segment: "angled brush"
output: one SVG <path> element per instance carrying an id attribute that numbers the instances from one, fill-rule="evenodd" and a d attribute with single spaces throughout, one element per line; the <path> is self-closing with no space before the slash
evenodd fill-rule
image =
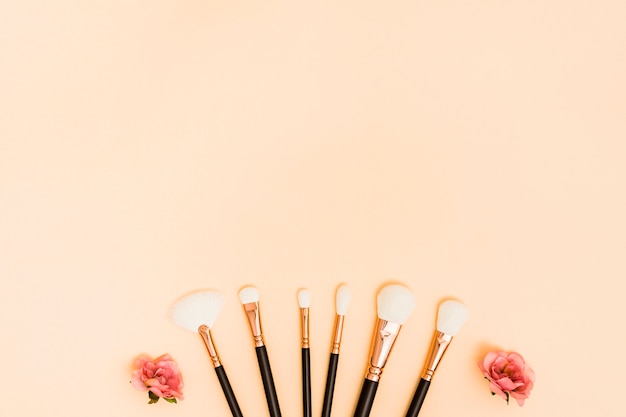
<path id="1" fill-rule="evenodd" d="M 411 291 L 405 286 L 393 284 L 382 288 L 377 297 L 377 308 L 378 316 L 371 346 L 367 372 L 355 410 L 354 417 L 369 417 L 383 369 L 403 324 L 411 314 L 415 306 L 415 300 Z"/>
<path id="2" fill-rule="evenodd" d="M 255 345 L 255 349 L 269 411 L 271 417 L 281 417 L 281 413 L 266 347 L 263 337 L 261 324 L 259 304 L 259 296 L 258 291 L 255 287 L 249 286 L 240 290 L 239 297 L 249 322 L 250 328 Z"/>
<path id="3" fill-rule="evenodd" d="M 203 340 L 222 389 L 233 417 L 243 417 L 243 416 L 223 366 L 220 360 L 211 334 L 210 329 L 214 324 L 221 309 L 223 302 L 223 297 L 218 292 L 207 290 L 199 290 L 190 293 L 182 297 L 173 304 L 170 309 L 170 317 L 177 325 L 192 332 L 197 332 Z"/>
<path id="4" fill-rule="evenodd" d="M 332 339 L 330 357 L 325 389 L 322 410 L 322 417 L 330 417 L 331 413 L 334 390 L 336 379 L 342 334 L 345 316 L 347 312 L 351 297 L 350 288 L 346 285 L 341 285 L 337 290 L 335 300 L 336 314 Z"/>
<path id="5" fill-rule="evenodd" d="M 465 306 L 460 302 L 453 300 L 446 300 L 440 304 L 437 319 L 437 328 L 433 336 L 429 352 L 422 375 L 406 414 L 406 417 L 417 417 L 424 401 L 437 367 L 441 361 L 445 353 L 453 338 L 466 322 L 468 316 L 468 312 Z"/>

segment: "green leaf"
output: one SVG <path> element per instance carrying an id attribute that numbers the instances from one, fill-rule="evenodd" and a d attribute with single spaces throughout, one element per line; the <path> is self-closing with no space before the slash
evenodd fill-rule
<path id="1" fill-rule="evenodd" d="M 507 392 L 505 392 L 506 396 L 506 400 L 508 406 L 509 403 L 509 393 Z"/>
<path id="2" fill-rule="evenodd" d="M 167 398 L 163 397 L 164 400 L 170 403 L 177 403 L 177 399 L 175 398 Z"/>
<path id="3" fill-rule="evenodd" d="M 161 398 L 152 392 L 153 391 L 148 391 L 148 395 L 150 399 L 151 400 L 147 403 L 150 404 L 152 404 L 158 402 L 158 400 Z"/>

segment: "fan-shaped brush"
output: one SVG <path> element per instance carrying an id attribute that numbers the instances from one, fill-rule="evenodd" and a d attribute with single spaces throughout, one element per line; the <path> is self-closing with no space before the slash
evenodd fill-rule
<path id="1" fill-rule="evenodd" d="M 243 417 L 235 396 L 224 369 L 221 363 L 211 335 L 210 329 L 214 324 L 221 309 L 223 302 L 223 297 L 218 292 L 207 290 L 200 290 L 189 293 L 177 300 L 170 308 L 170 317 L 177 325 L 192 332 L 197 332 L 203 340 L 232 414 L 235 417 Z"/>
<path id="2" fill-rule="evenodd" d="M 342 336 L 344 320 L 350 302 L 351 294 L 348 285 L 342 285 L 337 289 L 335 306 L 336 308 L 336 314 L 332 340 L 328 371 L 325 389 L 322 411 L 322 417 L 330 417 L 331 411 L 339 357 L 341 340 Z"/>
<path id="3" fill-rule="evenodd" d="M 418 385 L 407 412 L 406 417 L 417 417 L 424 401 L 436 369 L 453 338 L 466 322 L 468 316 L 468 312 L 465 306 L 460 302 L 453 300 L 446 300 L 440 304 L 437 319 L 437 329 L 434 333 L 428 357 L 425 364 L 424 370 L 420 379 Z"/>
<path id="4" fill-rule="evenodd" d="M 266 347 L 263 338 L 260 315 L 258 290 L 255 287 L 249 286 L 240 290 L 239 297 L 249 322 L 251 332 L 254 340 L 256 353 L 269 411 L 271 417 L 281 417 L 281 413 Z"/>
<path id="5" fill-rule="evenodd" d="M 406 286 L 392 284 L 382 288 L 377 297 L 378 318 L 371 347 L 368 368 L 355 411 L 354 417 L 367 417 L 370 413 L 383 369 L 403 323 L 408 319 L 415 306 L 415 300 L 413 294 Z"/>

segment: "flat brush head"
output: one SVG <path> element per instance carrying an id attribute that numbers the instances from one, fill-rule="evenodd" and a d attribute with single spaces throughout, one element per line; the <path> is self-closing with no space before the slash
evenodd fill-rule
<path id="1" fill-rule="evenodd" d="M 416 304 L 415 299 L 410 289 L 401 285 L 394 284 L 386 286 L 379 291 L 377 298 L 378 318 L 397 324 L 403 324 L 408 318 L 414 309 Z"/>
<path id="2" fill-rule="evenodd" d="M 446 300 L 440 304 L 438 312 L 437 323 L 437 330 L 451 336 L 455 336 L 465 323 L 468 317 L 468 310 L 463 303 L 453 300 Z"/>
<path id="3" fill-rule="evenodd" d="M 345 284 L 340 286 L 337 290 L 336 295 L 336 315 L 345 315 L 347 312 L 351 297 L 350 288 Z"/>
<path id="4" fill-rule="evenodd" d="M 239 295 L 240 300 L 242 304 L 246 304 L 256 302 L 258 302 L 259 298 L 258 289 L 252 286 L 248 286 L 240 290 Z"/>
<path id="5" fill-rule="evenodd" d="M 298 297 L 298 301 L 300 308 L 308 308 L 310 307 L 311 295 L 309 290 L 305 289 L 300 289 L 302 290 L 299 290 L 297 295 Z"/>
<path id="6" fill-rule="evenodd" d="M 223 302 L 223 298 L 221 294 L 217 292 L 209 290 L 197 290 L 183 296 L 173 303 L 169 310 L 170 317 L 175 323 L 181 327 L 196 333 L 201 325 L 205 325 L 211 328 L 214 324 L 221 309 Z"/>

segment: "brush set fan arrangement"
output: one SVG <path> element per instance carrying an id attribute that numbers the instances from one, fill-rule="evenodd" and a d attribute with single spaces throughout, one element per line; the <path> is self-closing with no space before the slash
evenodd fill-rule
<path id="1" fill-rule="evenodd" d="M 403 324 L 410 316 L 415 306 L 415 299 L 410 289 L 402 285 L 392 284 L 383 287 L 377 294 L 377 320 L 375 324 L 365 378 L 355 408 L 354 417 L 369 417 L 384 367 Z M 219 292 L 208 290 L 198 290 L 183 296 L 171 306 L 170 316 L 177 325 L 199 335 L 204 343 L 233 417 L 244 417 L 219 355 L 211 331 L 223 304 L 223 297 Z M 467 320 L 468 312 L 463 304 L 454 300 L 446 300 L 439 305 L 436 327 L 422 374 L 419 378 L 414 396 L 407 406 L 406 417 L 416 417 L 419 413 L 438 365 L 451 341 Z M 249 324 L 270 417 L 282 417 L 261 324 L 258 288 L 249 286 L 240 290 L 239 297 Z M 331 413 L 344 321 L 350 301 L 350 291 L 348 285 L 341 285 L 336 291 L 336 313 L 331 341 L 331 347 L 321 417 L 329 417 Z M 309 313 L 311 293 L 303 288 L 296 293 L 301 314 L 302 388 L 303 417 L 311 417 L 311 379 L 309 333 Z"/>

